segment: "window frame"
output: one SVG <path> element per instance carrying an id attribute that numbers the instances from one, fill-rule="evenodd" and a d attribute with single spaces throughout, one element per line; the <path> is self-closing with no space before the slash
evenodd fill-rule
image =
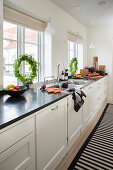
<path id="1" fill-rule="evenodd" d="M 71 60 L 70 53 L 71 52 L 73 52 L 73 57 L 71 58 L 74 58 L 76 56 L 78 59 L 78 52 L 77 45 L 78 47 L 77 43 L 70 40 L 68 40 L 68 68 Z M 73 47 L 74 47 L 72 51 L 70 48 L 70 43 L 73 43 Z"/>
<path id="2" fill-rule="evenodd" d="M 12 42 L 17 42 L 17 59 L 20 54 L 25 54 L 25 44 L 32 44 L 37 46 L 37 62 L 40 62 L 41 63 L 40 66 L 38 64 L 38 69 L 37 80 L 36 78 L 37 82 L 36 80 L 35 83 L 39 83 L 42 79 L 43 81 L 44 73 L 44 57 L 45 59 L 44 52 L 44 41 L 45 43 L 44 39 L 45 37 L 44 32 L 38 31 L 22 26 L 15 24 L 17 27 L 17 40 L 14 40 L 6 38 L 3 37 L 3 40 L 14 41 Z M 26 28 L 37 32 L 37 43 L 27 42 L 25 42 L 25 30 Z M 20 69 L 20 73 L 23 74 L 25 73 L 25 62 L 22 63 L 24 64 L 22 64 Z M 14 24 L 10 21 L 3 20 L 3 24 L 4 26 L 4 22 L 5 22 L 9 23 Z M 4 53 L 4 49 L 3 47 L 3 51 Z M 17 83 L 18 85 L 18 81 L 17 79 Z M 3 31 L 4 33 L 4 28 Z M 4 77 L 4 72 L 3 75 Z M 5 64 L 4 65 L 5 67 Z M 4 81 L 3 82 L 4 84 Z"/>
<path id="3" fill-rule="evenodd" d="M 73 53 L 73 57 L 75 57 L 76 55 L 78 62 L 78 69 L 77 73 L 79 73 L 80 69 L 84 68 L 83 67 L 83 54 L 82 56 L 82 60 L 81 62 L 81 58 L 79 56 L 79 44 L 80 44 L 78 40 L 80 39 L 81 43 L 82 41 L 82 45 L 83 47 L 83 40 L 81 37 L 78 39 L 75 40 L 77 41 L 74 41 L 68 40 L 68 67 L 69 69 L 69 65 L 71 60 L 70 55 L 70 51 L 71 51 L 75 52 Z M 74 50 L 70 50 L 70 42 L 74 44 Z M 82 53 L 83 53 L 83 49 L 85 48 L 82 47 Z M 80 63 L 82 62 L 82 64 Z"/>

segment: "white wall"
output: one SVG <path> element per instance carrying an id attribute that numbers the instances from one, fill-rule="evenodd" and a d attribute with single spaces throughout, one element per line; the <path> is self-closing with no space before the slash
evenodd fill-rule
<path id="1" fill-rule="evenodd" d="M 108 25 L 110 26 L 98 26 L 88 27 L 88 47 L 92 40 L 95 45 L 95 49 L 90 49 L 88 48 L 88 65 L 91 66 L 93 65 L 93 56 L 98 56 L 99 64 L 100 65 L 106 65 L 106 73 L 107 71 L 109 75 L 108 80 L 108 95 L 109 99 L 113 98 L 113 75 L 112 77 L 113 73 L 113 25 Z"/>
<path id="2" fill-rule="evenodd" d="M 55 33 L 52 38 L 52 74 L 55 75 L 57 74 L 57 66 L 60 61 L 64 62 L 65 65 L 68 66 L 68 59 L 67 32 L 69 31 L 76 34 L 79 32 L 79 34 L 83 37 L 84 49 L 84 57 L 83 61 L 84 66 L 87 65 L 87 28 L 63 10 L 51 2 L 50 8 L 51 7 L 50 13 L 49 12 L 49 0 L 15 0 L 4 0 L 6 4 L 8 4 L 13 7 L 21 11 L 31 15 L 38 18 L 42 19 L 44 21 L 48 21 L 49 19 L 49 15 L 51 13 L 51 21 L 55 30 Z"/>
<path id="3" fill-rule="evenodd" d="M 2 65 L 3 61 L 3 57 L 2 48 L 3 50 L 2 45 L 2 30 L 3 24 L 2 26 L 3 18 L 3 0 L 0 0 L 0 86 L 2 86 L 3 82 L 3 75 L 2 77 L 3 73 L 3 63 Z"/>
<path id="4" fill-rule="evenodd" d="M 84 66 L 87 65 L 87 28 L 83 25 L 81 24 L 71 16 L 60 8 L 54 4 L 52 2 L 51 8 L 52 6 L 52 17 L 51 19 L 53 27 L 54 25 L 55 30 L 55 34 L 53 36 L 53 51 L 52 55 L 53 59 L 52 63 L 53 69 L 52 67 L 53 74 L 56 74 L 57 70 L 57 64 L 61 61 L 65 64 L 66 68 L 68 65 L 68 51 L 67 36 L 67 32 L 71 32 L 75 34 L 77 34 L 79 31 L 80 36 L 84 37 L 83 38 L 84 50 L 84 55 L 83 64 Z"/>

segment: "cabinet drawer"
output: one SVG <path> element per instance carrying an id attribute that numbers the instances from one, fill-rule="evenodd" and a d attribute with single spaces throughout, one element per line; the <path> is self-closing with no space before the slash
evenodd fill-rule
<path id="1" fill-rule="evenodd" d="M 32 118 L 27 120 L 26 120 L 23 122 L 5 131 L 0 134 L 0 153 L 2 152 L 16 143 L 29 134 L 34 131 L 34 118 Z"/>
<path id="2" fill-rule="evenodd" d="M 29 166 L 34 162 L 35 158 L 35 148 L 34 150 L 35 143 L 34 138 L 35 140 L 34 133 L 32 133 L 26 137 L 8 149 L 4 151 L 4 152 L 0 154 L 0 170 L 24 170 L 26 169 L 31 170 L 30 167 Z M 28 169 L 27 167 L 29 167 Z"/>

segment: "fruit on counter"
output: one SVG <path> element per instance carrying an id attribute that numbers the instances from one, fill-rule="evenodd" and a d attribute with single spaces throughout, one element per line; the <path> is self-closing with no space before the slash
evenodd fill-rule
<path id="1" fill-rule="evenodd" d="M 82 78 L 82 76 L 78 74 L 74 74 L 73 77 L 78 78 Z"/>
<path id="2" fill-rule="evenodd" d="M 19 86 L 15 86 L 14 89 L 19 90 L 21 88 Z"/>
<path id="3" fill-rule="evenodd" d="M 10 90 L 10 88 L 14 88 L 12 89 L 14 90 L 15 85 L 11 84 L 12 85 L 8 85 L 4 90 Z"/>
<path id="4" fill-rule="evenodd" d="M 9 85 L 3 90 L 12 91 L 16 91 L 20 90 L 20 87 L 18 86 L 16 86 L 12 84 L 10 85 Z"/>
<path id="5" fill-rule="evenodd" d="M 8 89 L 10 90 L 8 91 L 13 91 L 15 89 L 12 87 Z"/>
<path id="6" fill-rule="evenodd" d="M 97 76 L 100 76 L 100 74 L 98 73 L 94 74 Z"/>
<path id="7" fill-rule="evenodd" d="M 46 84 L 42 84 L 41 88 L 39 89 L 41 90 L 45 90 L 46 88 Z"/>
<path id="8" fill-rule="evenodd" d="M 93 77 L 94 75 L 93 74 L 89 74 L 88 77 Z"/>
<path id="9" fill-rule="evenodd" d="M 73 77 L 76 77 L 77 75 L 78 74 L 74 74 Z"/>
<path id="10" fill-rule="evenodd" d="M 88 77 L 91 77 L 100 76 L 100 74 L 95 72 L 93 74 L 89 74 Z"/>

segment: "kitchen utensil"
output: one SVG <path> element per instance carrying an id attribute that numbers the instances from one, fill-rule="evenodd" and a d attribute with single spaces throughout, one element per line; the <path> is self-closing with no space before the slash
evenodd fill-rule
<path id="1" fill-rule="evenodd" d="M 98 57 L 96 56 L 94 57 L 93 58 L 93 66 L 97 71 L 98 69 Z"/>
<path id="2" fill-rule="evenodd" d="M 80 75 L 83 77 L 88 74 L 88 69 L 80 69 Z"/>
<path id="3" fill-rule="evenodd" d="M 99 71 L 103 71 L 104 75 L 106 71 L 106 66 L 104 65 L 99 65 Z"/>
<path id="4" fill-rule="evenodd" d="M 96 76 L 94 77 L 90 77 L 90 79 L 93 79 L 91 80 L 95 79 L 99 79 L 103 77 L 104 76 Z"/>

